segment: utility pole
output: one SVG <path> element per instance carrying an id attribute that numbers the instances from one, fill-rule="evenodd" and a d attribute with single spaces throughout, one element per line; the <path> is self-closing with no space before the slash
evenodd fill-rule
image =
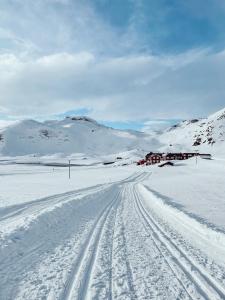
<path id="1" fill-rule="evenodd" d="M 69 160 L 69 180 L 71 177 L 71 172 L 70 167 L 71 169 L 71 163 L 70 165 L 71 160 Z"/>
<path id="2" fill-rule="evenodd" d="M 196 166 L 197 164 L 198 160 L 197 162 L 198 154 L 198 150 L 195 150 L 196 154 Z"/>

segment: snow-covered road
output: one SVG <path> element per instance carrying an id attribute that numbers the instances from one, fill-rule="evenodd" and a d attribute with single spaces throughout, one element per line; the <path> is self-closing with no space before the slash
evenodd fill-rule
<path id="1" fill-rule="evenodd" d="M 186 225 L 185 232 L 175 227 L 178 223 L 170 220 L 177 220 L 175 208 L 157 202 L 144 184 L 151 172 L 135 172 L 130 176 L 117 182 L 100 184 L 93 186 L 7 207 L 0 210 L 0 299 L 6 300 L 23 299 L 61 300 L 84 299 L 203 299 L 212 300 L 225 299 L 225 255 L 223 258 L 224 234 L 219 232 L 218 245 L 213 244 L 216 240 L 210 239 L 213 230 L 205 228 L 205 236 L 200 242 L 199 235 L 199 230 L 194 219 L 187 215 L 183 220 Z M 215 251 L 203 251 L 210 248 L 210 242 Z M 199 238 L 199 243 L 192 243 L 192 239 L 187 236 L 193 237 L 193 241 Z"/>

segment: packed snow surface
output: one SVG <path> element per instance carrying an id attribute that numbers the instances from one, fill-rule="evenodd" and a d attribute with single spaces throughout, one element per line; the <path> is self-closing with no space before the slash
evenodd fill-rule
<path id="1" fill-rule="evenodd" d="M 99 158 L 87 157 L 83 160 L 82 154 L 73 157 L 75 162 L 71 169 L 71 179 L 68 178 L 68 162 L 62 158 L 59 165 L 55 164 L 56 156 L 38 158 L 38 164 L 32 157 L 6 158 L 0 163 L 0 299 L 9 300 L 27 300 L 46 299 L 50 300 L 83 299 L 205 299 L 210 300 L 225 299 L 225 196 L 225 161 L 216 159 L 207 161 L 202 159 L 192 159 L 182 162 L 176 162 L 174 167 L 157 168 L 157 166 L 141 167 L 129 164 L 136 156 L 137 152 L 124 152 L 117 155 L 118 160 L 112 155 Z M 104 165 L 104 161 L 116 160 L 114 164 Z"/>

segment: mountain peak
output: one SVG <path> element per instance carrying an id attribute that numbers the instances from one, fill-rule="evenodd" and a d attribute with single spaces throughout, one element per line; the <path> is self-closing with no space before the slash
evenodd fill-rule
<path id="1" fill-rule="evenodd" d="M 85 116 L 67 116 L 66 119 L 69 119 L 73 121 L 83 121 L 92 123 L 97 124 L 97 123 L 98 122 L 93 119 L 89 117 Z"/>
<path id="2" fill-rule="evenodd" d="M 140 133 L 136 132 L 131 133 L 127 131 L 116 130 L 98 123 L 94 120 L 85 116 L 69 116 L 62 120 L 53 120 L 41 122 L 30 120 L 21 121 L 10 128 L 6 128 L 1 131 L 0 148 L 0 155 L 10 156 L 29 155 L 50 155 L 58 153 L 65 155 L 69 155 L 73 153 L 85 153 L 85 155 L 103 155 L 129 151 L 138 148 L 147 150 L 151 149 L 155 150 L 158 146 L 157 142 L 150 137 L 145 139 L 143 137 Z"/>

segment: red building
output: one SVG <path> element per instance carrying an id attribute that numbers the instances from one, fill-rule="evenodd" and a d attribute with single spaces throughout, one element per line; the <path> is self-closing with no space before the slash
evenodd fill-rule
<path id="1" fill-rule="evenodd" d="M 146 161 L 146 165 L 150 165 L 158 163 L 160 163 L 162 159 L 162 155 L 156 154 L 152 154 L 151 157 L 150 155 Z"/>
<path id="2" fill-rule="evenodd" d="M 157 153 L 151 152 L 146 155 L 145 159 L 141 160 L 137 162 L 137 165 L 144 165 L 146 162 L 146 165 L 151 165 L 159 163 L 162 161 L 181 160 L 185 160 L 195 156 L 199 156 L 206 159 L 211 159 L 211 155 L 209 154 L 200 154 L 196 152 L 189 152 L 171 153 Z"/>

